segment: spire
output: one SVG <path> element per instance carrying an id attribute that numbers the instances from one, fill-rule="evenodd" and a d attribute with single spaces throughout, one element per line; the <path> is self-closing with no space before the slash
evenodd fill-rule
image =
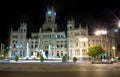
<path id="1" fill-rule="evenodd" d="M 88 25 L 86 25 L 86 29 L 88 29 Z"/>
<path id="2" fill-rule="evenodd" d="M 39 32 L 41 32 L 41 28 L 40 27 Z"/>
<path id="3" fill-rule="evenodd" d="M 68 20 L 67 24 L 75 24 L 74 20 L 72 19 L 74 18 L 72 18 Z"/>
<path id="4" fill-rule="evenodd" d="M 80 23 L 79 28 L 81 28 L 81 24 Z"/>
<path id="5" fill-rule="evenodd" d="M 28 25 L 24 22 L 22 22 L 21 21 L 20 26 L 24 26 L 24 27 Z"/>
<path id="6" fill-rule="evenodd" d="M 11 31 L 12 33 L 13 29 L 11 26 Z"/>
<path id="7" fill-rule="evenodd" d="M 51 10 L 54 11 L 55 11 L 53 7 L 54 6 L 51 6 Z"/>

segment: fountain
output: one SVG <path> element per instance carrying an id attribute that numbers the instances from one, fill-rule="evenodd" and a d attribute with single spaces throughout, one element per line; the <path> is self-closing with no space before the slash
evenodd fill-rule
<path id="1" fill-rule="evenodd" d="M 40 50 L 40 54 L 45 58 L 46 58 L 45 52 L 42 50 Z"/>
<path id="2" fill-rule="evenodd" d="M 26 52 L 27 50 L 26 54 L 26 58 L 29 58 L 29 45 L 27 41 L 27 48 Z"/>

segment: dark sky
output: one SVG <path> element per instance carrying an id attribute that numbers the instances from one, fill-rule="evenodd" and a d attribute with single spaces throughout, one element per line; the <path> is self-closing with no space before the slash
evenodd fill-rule
<path id="1" fill-rule="evenodd" d="M 76 26 L 77 26 L 81 23 L 84 27 L 84 25 L 89 25 L 89 27 L 99 26 L 104 27 L 102 26 L 112 28 L 110 27 L 115 26 L 116 17 L 120 18 L 120 7 L 119 2 L 114 0 L 115 1 L 109 0 L 1 0 L 0 5 L 0 27 L 1 25 L 0 32 L 0 42 L 6 43 L 8 39 L 8 36 L 9 30 L 11 27 L 15 30 L 17 30 L 20 25 L 19 25 L 21 21 L 27 22 L 28 26 L 28 32 L 29 34 L 32 32 L 38 32 L 39 29 L 42 24 L 44 23 L 45 17 L 46 8 L 49 6 L 53 6 L 55 8 L 57 15 L 55 16 L 57 16 L 56 20 L 60 29 L 60 30 L 64 30 L 66 26 L 67 20 L 70 18 L 74 18 L 76 22 Z M 29 35 L 27 36 L 29 37 Z"/>

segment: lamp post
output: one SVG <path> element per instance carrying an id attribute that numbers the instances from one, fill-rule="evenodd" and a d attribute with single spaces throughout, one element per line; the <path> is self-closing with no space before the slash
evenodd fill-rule
<path id="1" fill-rule="evenodd" d="M 116 49 L 113 45 L 112 50 L 113 48 L 113 56 L 111 57 L 115 58 L 115 49 Z"/>
<path id="2" fill-rule="evenodd" d="M 120 19 L 118 22 L 118 27 L 120 27 Z"/>
<path id="3" fill-rule="evenodd" d="M 120 39 L 119 40 L 120 36 L 120 30 L 119 32 L 120 24 L 120 19 L 118 18 L 117 22 L 117 26 L 118 27 L 114 28 L 113 35 L 113 37 L 115 49 L 113 48 L 112 48 L 114 52 L 115 50 L 114 54 L 115 52 L 114 58 L 116 56 L 120 56 L 120 48 L 119 50 L 120 43 L 119 45 Z"/>

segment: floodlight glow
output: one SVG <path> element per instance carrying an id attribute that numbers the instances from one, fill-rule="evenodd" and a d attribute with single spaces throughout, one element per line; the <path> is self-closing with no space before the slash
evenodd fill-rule
<path id="1" fill-rule="evenodd" d="M 22 45 L 19 46 L 22 47 Z"/>
<path id="2" fill-rule="evenodd" d="M 114 32 L 118 32 L 118 29 L 114 29 Z"/>
<path id="3" fill-rule="evenodd" d="M 120 21 L 119 19 L 118 26 L 119 28 L 120 26 Z"/>
<path id="4" fill-rule="evenodd" d="M 51 11 L 48 11 L 48 14 L 51 14 Z"/>
<path id="5" fill-rule="evenodd" d="M 53 14 L 56 15 L 56 13 Z"/>
<path id="6" fill-rule="evenodd" d="M 116 47 L 112 47 L 113 51 L 115 48 Z"/>
<path id="7" fill-rule="evenodd" d="M 19 46 L 16 46 L 16 48 L 19 48 Z"/>
<path id="8" fill-rule="evenodd" d="M 105 30 L 97 30 L 95 33 L 95 35 L 107 34 L 107 31 Z"/>
<path id="9" fill-rule="evenodd" d="M 101 33 L 103 34 L 107 34 L 107 31 L 106 30 L 102 30 Z"/>
<path id="10" fill-rule="evenodd" d="M 101 31 L 97 31 L 96 30 L 95 35 L 100 35 L 101 33 Z"/>

